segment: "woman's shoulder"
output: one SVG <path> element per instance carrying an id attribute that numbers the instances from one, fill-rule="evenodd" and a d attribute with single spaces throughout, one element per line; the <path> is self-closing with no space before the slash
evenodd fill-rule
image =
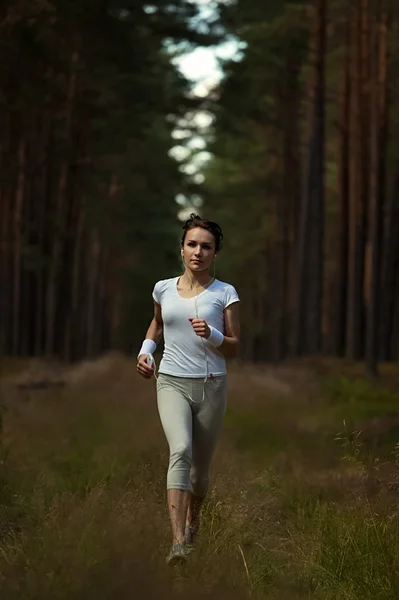
<path id="1" fill-rule="evenodd" d="M 231 290 L 235 290 L 236 288 L 231 284 L 227 282 L 222 281 L 216 278 L 215 283 L 218 289 L 222 291 Z"/>
<path id="2" fill-rule="evenodd" d="M 178 277 L 171 277 L 173 278 L 169 278 L 157 281 L 155 284 L 155 286 L 157 286 L 161 288 L 166 288 L 173 284 L 177 281 Z"/>
<path id="3" fill-rule="evenodd" d="M 218 293 L 223 299 L 226 306 L 234 302 L 239 301 L 239 297 L 238 293 L 236 289 L 232 284 L 218 280 L 216 280 L 216 289 Z"/>
<path id="4" fill-rule="evenodd" d="M 155 283 L 153 291 L 153 299 L 160 304 L 163 295 L 176 284 L 178 277 L 171 278 L 160 280 Z"/>

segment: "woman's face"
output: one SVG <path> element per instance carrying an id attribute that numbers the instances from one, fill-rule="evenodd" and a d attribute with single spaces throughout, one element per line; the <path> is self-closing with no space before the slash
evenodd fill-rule
<path id="1" fill-rule="evenodd" d="M 202 228 L 198 227 L 190 230 L 186 233 L 184 244 L 182 248 L 182 254 L 185 266 L 194 272 L 201 272 L 209 269 L 215 257 L 215 239 L 212 233 Z"/>

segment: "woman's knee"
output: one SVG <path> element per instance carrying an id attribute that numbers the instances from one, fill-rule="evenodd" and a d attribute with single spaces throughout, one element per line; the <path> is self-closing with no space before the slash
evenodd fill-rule
<path id="1" fill-rule="evenodd" d="M 170 451 L 170 463 L 173 464 L 182 462 L 187 463 L 190 467 L 192 463 L 192 453 L 191 444 L 188 440 L 186 441 L 182 441 L 176 444 Z"/>
<path id="2" fill-rule="evenodd" d="M 168 472 L 167 479 L 167 485 L 168 489 L 175 488 L 189 490 L 190 488 L 190 471 L 192 462 L 191 449 L 191 444 L 181 442 L 171 449 Z"/>

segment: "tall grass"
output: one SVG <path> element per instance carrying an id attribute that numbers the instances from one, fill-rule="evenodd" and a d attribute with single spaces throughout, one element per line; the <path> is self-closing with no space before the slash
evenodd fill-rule
<path id="1" fill-rule="evenodd" d="M 323 373 L 301 375 L 301 367 L 275 369 L 253 379 L 247 369 L 232 372 L 230 400 L 223 438 L 214 463 L 211 493 L 205 503 L 199 545 L 186 568 L 167 570 L 164 560 L 170 541 L 165 495 L 167 448 L 157 415 L 153 384 L 137 380 L 131 360 L 111 356 L 68 373 L 66 388 L 22 393 L 15 390 L 12 377 L 1 388 L 5 406 L 0 462 L 0 597 L 9 600 L 163 598 L 181 596 L 196 598 L 232 598 L 354 600 L 398 598 L 398 517 L 396 505 L 397 455 L 385 453 L 382 461 L 370 460 L 370 448 L 361 434 L 354 433 L 356 422 L 388 415 L 395 415 L 395 392 Z M 348 427 L 339 435 L 344 418 Z M 240 385 L 245 374 L 246 386 Z"/>

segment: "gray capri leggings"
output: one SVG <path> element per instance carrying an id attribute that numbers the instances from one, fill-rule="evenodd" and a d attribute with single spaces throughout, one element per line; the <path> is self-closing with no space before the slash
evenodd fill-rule
<path id="1" fill-rule="evenodd" d="M 205 384 L 205 397 L 202 402 L 204 379 L 177 377 L 160 373 L 157 382 L 157 399 L 160 418 L 170 449 L 170 457 L 167 478 L 167 489 L 191 490 L 195 496 L 204 497 L 208 490 L 210 465 L 222 428 L 227 402 L 227 376 L 218 376 L 208 380 Z"/>

